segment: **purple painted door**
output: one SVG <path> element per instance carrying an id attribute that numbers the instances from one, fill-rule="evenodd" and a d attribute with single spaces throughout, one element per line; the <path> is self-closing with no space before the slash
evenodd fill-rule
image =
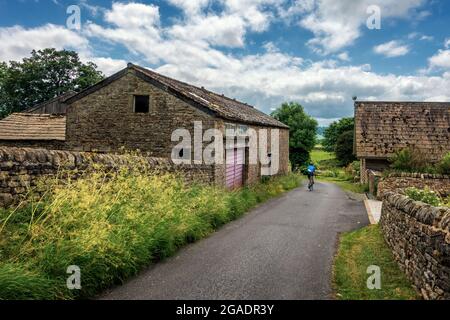
<path id="1" fill-rule="evenodd" d="M 226 152 L 226 186 L 231 189 L 238 188 L 243 185 L 244 163 L 245 160 L 244 157 L 245 156 L 244 149 L 238 149 L 228 149 Z"/>

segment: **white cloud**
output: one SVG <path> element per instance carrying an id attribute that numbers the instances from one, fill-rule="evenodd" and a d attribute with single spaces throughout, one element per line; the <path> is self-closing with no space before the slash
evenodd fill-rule
<path id="1" fill-rule="evenodd" d="M 126 4 L 122 3 L 113 3 L 111 10 L 106 11 L 105 16 L 106 21 L 119 27 L 134 29 L 135 28 L 152 28 L 159 25 L 160 20 L 159 11 L 159 7 L 152 5 L 146 5 L 139 3 L 130 3 Z"/>
<path id="2" fill-rule="evenodd" d="M 435 37 L 424 34 L 422 34 L 418 32 L 413 32 L 408 35 L 408 39 L 411 40 L 417 39 L 423 41 L 432 41 L 435 39 L 433 38 Z"/>
<path id="3" fill-rule="evenodd" d="M 347 62 L 351 60 L 349 56 L 348 52 L 343 52 L 337 55 L 337 56 L 340 60 L 345 61 Z"/>
<path id="4" fill-rule="evenodd" d="M 88 45 L 88 40 L 79 35 L 79 34 L 64 27 L 51 24 L 48 24 L 40 27 L 27 29 L 20 26 L 8 27 L 4 27 L 0 28 L 0 60 L 6 61 L 22 59 L 24 57 L 28 56 L 33 49 L 38 50 L 50 47 L 58 49 L 69 48 L 80 50 L 85 50 Z"/>
<path id="5" fill-rule="evenodd" d="M 301 16 L 299 24 L 304 28 L 313 32 L 314 38 L 307 43 L 317 52 L 324 54 L 335 53 L 343 48 L 353 44 L 361 35 L 364 27 L 369 16 L 366 11 L 370 5 L 378 5 L 381 10 L 382 28 L 386 19 L 393 18 L 407 18 L 412 19 L 418 15 L 425 16 L 419 13 L 414 14 L 413 10 L 424 4 L 427 0 L 362 0 L 358 1 L 350 0 L 317 0 L 313 4 L 309 3 L 306 7 L 302 5 L 300 0 L 294 4 L 301 6 L 301 12 L 307 12 L 305 15 Z M 291 12 L 296 12 L 293 8 Z"/>
<path id="6" fill-rule="evenodd" d="M 168 2 L 177 7 L 181 8 L 186 14 L 190 16 L 199 14 L 201 10 L 205 8 L 209 4 L 210 0 L 187 0 L 189 1 L 183 0 L 168 0 Z"/>
<path id="7" fill-rule="evenodd" d="M 445 40 L 445 44 L 444 44 L 446 49 L 450 48 L 450 38 L 449 38 Z"/>
<path id="8" fill-rule="evenodd" d="M 450 69 L 450 50 L 439 50 L 437 54 L 436 54 L 430 58 L 429 59 L 429 64 L 431 69 Z"/>
<path id="9" fill-rule="evenodd" d="M 409 53 L 410 49 L 409 46 L 405 45 L 398 41 L 394 40 L 379 45 L 374 47 L 374 51 L 375 53 L 383 55 L 390 58 L 395 57 L 403 56 Z"/>

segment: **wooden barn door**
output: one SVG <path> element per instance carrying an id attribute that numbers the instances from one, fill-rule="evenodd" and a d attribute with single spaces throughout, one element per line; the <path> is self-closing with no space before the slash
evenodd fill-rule
<path id="1" fill-rule="evenodd" d="M 243 186 L 244 181 L 243 177 L 244 173 L 245 157 L 245 153 L 244 148 L 235 148 L 231 149 L 228 149 L 226 153 L 226 184 L 227 188 L 233 189 L 238 188 Z"/>

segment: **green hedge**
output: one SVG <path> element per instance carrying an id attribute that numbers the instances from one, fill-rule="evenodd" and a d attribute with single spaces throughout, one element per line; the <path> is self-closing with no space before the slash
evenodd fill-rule
<path id="1" fill-rule="evenodd" d="M 136 173 L 128 169 L 112 174 L 100 170 L 74 181 L 66 180 L 61 188 L 59 183 L 50 184 L 51 194 L 33 203 L 31 195 L 27 205 L 15 210 L 0 210 L 0 299 L 73 299 L 90 297 L 115 284 L 119 284 L 152 262 L 173 255 L 179 247 L 204 237 L 220 226 L 238 217 L 259 203 L 299 186 L 301 177 L 295 174 L 272 179 L 262 184 L 231 192 L 217 187 L 201 185 L 186 185 L 181 178 L 174 175 L 158 175 L 146 173 Z M 81 267 L 82 290 L 70 290 L 66 289 L 67 269 L 71 264 Z"/>

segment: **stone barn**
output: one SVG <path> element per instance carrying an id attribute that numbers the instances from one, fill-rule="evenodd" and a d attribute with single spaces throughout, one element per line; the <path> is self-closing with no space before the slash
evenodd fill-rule
<path id="1" fill-rule="evenodd" d="M 408 147 L 415 147 L 425 152 L 430 162 L 438 162 L 450 149 L 450 103 L 426 102 L 386 102 L 372 101 L 368 102 L 358 101 L 355 105 L 355 154 L 361 162 L 361 176 L 362 182 L 367 182 L 366 170 L 382 171 L 390 165 L 388 159 L 398 151 Z"/>
<path id="2" fill-rule="evenodd" d="M 130 63 L 126 68 L 78 94 L 72 92 L 19 114 L 13 114 L 0 122 L 0 145 L 28 147 L 102 153 L 115 152 L 123 148 L 130 150 L 138 149 L 153 157 L 171 158 L 174 147 L 179 143 L 172 141 L 172 135 L 175 129 L 187 129 L 193 138 L 195 134 L 194 123 L 201 123 L 202 134 L 209 129 L 218 129 L 226 137 L 232 135 L 233 141 L 237 141 L 249 131 L 263 129 L 267 129 L 268 152 L 265 158 L 270 158 L 273 153 L 279 154 L 279 169 L 276 174 L 286 174 L 289 170 L 289 127 L 249 105 L 199 87 L 176 80 Z M 224 146 L 224 163 L 210 165 L 211 182 L 230 187 L 235 187 L 260 181 L 262 165 L 259 153 L 256 162 L 249 163 L 249 138 L 242 143 L 230 144 L 220 141 Z M 279 132 L 279 150 L 272 150 L 270 137 L 272 132 Z M 188 153 L 194 154 L 193 147 L 179 150 L 180 155 Z"/>

